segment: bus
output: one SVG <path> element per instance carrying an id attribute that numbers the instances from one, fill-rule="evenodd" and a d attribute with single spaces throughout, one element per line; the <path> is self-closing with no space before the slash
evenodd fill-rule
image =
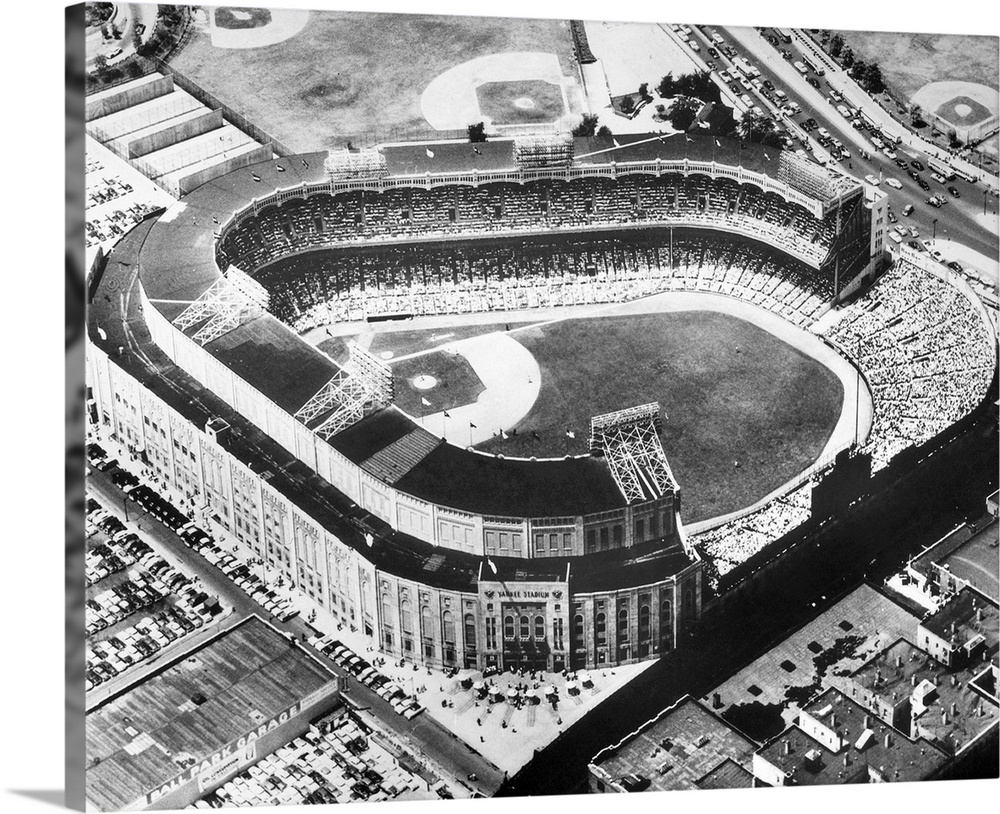
<path id="1" fill-rule="evenodd" d="M 754 78 L 759 77 L 760 73 L 758 69 L 741 57 L 737 57 L 733 59 L 733 64 L 739 72 L 748 78 Z"/>
<path id="2" fill-rule="evenodd" d="M 802 57 L 802 62 L 812 71 L 818 76 L 825 76 L 825 70 L 814 61 L 804 54 Z"/>
<path id="3" fill-rule="evenodd" d="M 943 176 L 946 180 L 951 181 L 955 180 L 956 174 L 954 168 L 949 164 L 939 159 L 928 156 L 927 163 L 929 169 L 938 173 Z"/>
<path id="4" fill-rule="evenodd" d="M 778 37 L 786 44 L 791 43 L 792 39 L 792 33 L 791 29 L 785 28 L 776 28 L 775 30 Z"/>

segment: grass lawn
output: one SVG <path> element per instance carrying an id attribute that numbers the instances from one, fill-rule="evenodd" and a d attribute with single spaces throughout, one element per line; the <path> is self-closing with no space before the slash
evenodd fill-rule
<path id="1" fill-rule="evenodd" d="M 443 71 L 477 57 L 511 51 L 537 51 L 557 54 L 564 74 L 572 74 L 572 42 L 568 21 L 507 18 L 383 14 L 328 11 L 313 11 L 304 30 L 284 42 L 257 49 L 215 49 L 208 34 L 198 31 L 171 61 L 175 67 L 293 150 L 302 152 L 343 146 L 345 137 L 396 128 L 401 131 L 429 127 L 420 110 L 420 97 L 427 85 Z"/>
<path id="2" fill-rule="evenodd" d="M 736 318 L 710 312 L 672 313 L 570 320 L 517 332 L 514 336 L 533 353 L 543 373 L 540 395 L 531 411 L 517 426 L 517 436 L 484 442 L 479 449 L 519 456 L 556 456 L 587 453 L 590 416 L 657 400 L 667 416 L 660 439 L 682 490 L 682 517 L 689 522 L 712 517 L 749 505 L 803 470 L 817 458 L 838 420 L 844 391 L 834 373 L 761 329 Z M 576 433 L 573 441 L 565 435 L 567 429 Z"/>
<path id="3" fill-rule="evenodd" d="M 851 47 L 856 55 L 867 62 L 878 62 L 886 82 L 902 98 L 908 99 L 925 84 L 938 81 L 966 81 L 979 83 L 994 88 L 998 88 L 998 42 L 997 37 L 916 33 L 841 31 L 845 44 Z"/>
<path id="4" fill-rule="evenodd" d="M 418 419 L 424 411 L 429 414 L 475 402 L 478 396 L 485 388 L 481 381 L 466 359 L 460 355 L 441 351 L 403 360 L 392 365 L 395 390 L 395 403 L 403 410 Z M 413 379 L 422 375 L 428 375 L 438 380 L 433 388 L 422 390 L 413 385 Z M 426 398 L 432 406 L 422 405 L 421 398 Z"/>
<path id="5" fill-rule="evenodd" d="M 487 82 L 476 89 L 480 110 L 495 123 L 502 124 L 549 122 L 555 121 L 566 113 L 563 97 L 559 87 L 551 83 L 539 80 L 527 80 L 510 82 Z"/>

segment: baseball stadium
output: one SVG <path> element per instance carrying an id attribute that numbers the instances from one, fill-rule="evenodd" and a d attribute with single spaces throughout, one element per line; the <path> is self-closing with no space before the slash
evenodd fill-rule
<path id="1" fill-rule="evenodd" d="M 204 488 L 205 511 L 317 602 L 376 637 L 384 651 L 435 666 L 581 668 L 649 659 L 673 648 L 709 598 L 784 548 L 783 541 L 817 514 L 815 488 L 850 458 L 877 472 L 901 453 L 927 443 L 979 406 L 995 381 L 996 355 L 990 320 L 966 284 L 912 258 L 882 273 L 883 212 L 878 199 L 851 178 L 770 148 L 706 138 L 644 136 L 585 140 L 554 135 L 485 142 L 386 145 L 377 150 L 310 153 L 256 162 L 208 181 L 132 230 L 107 260 L 99 287 L 121 295 L 92 300 L 90 360 L 95 414 L 135 445 L 182 493 Z M 102 300 L 126 307 L 124 335 L 114 336 Z"/>

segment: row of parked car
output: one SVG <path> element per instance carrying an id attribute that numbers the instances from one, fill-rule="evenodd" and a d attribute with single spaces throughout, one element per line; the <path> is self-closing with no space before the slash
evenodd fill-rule
<path id="1" fill-rule="evenodd" d="M 411 699 L 401 688 L 369 663 L 340 642 L 325 636 L 313 636 L 307 640 L 313 647 L 326 655 L 387 701 L 397 713 L 408 719 L 414 718 L 425 710 L 415 699 Z"/>
<path id="2" fill-rule="evenodd" d="M 282 622 L 287 621 L 298 615 L 299 611 L 293 607 L 289 599 L 271 589 L 255 574 L 251 572 L 250 566 L 240 558 L 216 545 L 213 537 L 190 521 L 175 530 L 179 538 L 189 547 L 221 571 L 250 597 Z"/>

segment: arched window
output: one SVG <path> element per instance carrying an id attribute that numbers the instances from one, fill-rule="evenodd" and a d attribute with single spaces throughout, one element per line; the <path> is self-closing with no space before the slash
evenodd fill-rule
<path id="1" fill-rule="evenodd" d="M 444 611 L 442 617 L 443 639 L 445 642 L 454 643 L 456 639 L 455 634 L 455 628 L 452 613 L 449 611 Z"/>
<path id="2" fill-rule="evenodd" d="M 403 600 L 400 605 L 401 628 L 405 633 L 412 633 L 412 618 L 410 600 Z"/>
<path id="3" fill-rule="evenodd" d="M 382 593 L 381 597 L 382 617 L 382 624 L 386 626 L 391 626 L 393 623 L 393 617 L 390 599 L 388 593 Z"/>
<path id="4" fill-rule="evenodd" d="M 535 617 L 534 630 L 534 638 L 537 640 L 543 640 L 545 637 L 545 621 L 543 616 L 539 615 Z"/>
<path id="5" fill-rule="evenodd" d="M 621 608 L 618 613 L 618 633 L 619 639 L 627 639 L 629 631 L 629 613 L 627 608 Z"/>
<path id="6" fill-rule="evenodd" d="M 692 619 L 694 615 L 694 600 L 692 591 L 689 587 L 684 594 L 684 619 Z"/>
<path id="7" fill-rule="evenodd" d="M 432 614 L 430 608 L 426 605 L 421 608 L 421 633 L 424 638 L 433 638 L 433 627 Z"/>
<path id="8" fill-rule="evenodd" d="M 650 635 L 650 609 L 648 605 L 642 605 L 639 610 L 638 621 L 638 631 L 640 639 L 648 639 Z"/>
<path id="9" fill-rule="evenodd" d="M 468 648 L 473 648 L 476 646 L 477 638 L 477 633 L 475 619 L 473 614 L 470 613 L 465 615 L 464 620 L 464 625 L 465 631 L 464 635 L 465 641 L 465 646 Z"/>
<path id="10" fill-rule="evenodd" d="M 605 644 L 607 640 L 606 623 L 606 614 L 602 612 L 595 615 L 595 633 L 598 644 Z"/>
<path id="11" fill-rule="evenodd" d="M 513 639 L 515 635 L 515 627 L 514 618 L 511 614 L 504 617 L 504 639 Z"/>
<path id="12" fill-rule="evenodd" d="M 661 628 L 669 627 L 671 623 L 672 606 L 671 605 L 671 600 L 667 599 L 662 602 L 661 609 Z"/>
<path id="13" fill-rule="evenodd" d="M 528 615 L 521 615 L 519 622 L 519 634 L 521 639 L 527 639 L 530 634 L 530 621 Z"/>

